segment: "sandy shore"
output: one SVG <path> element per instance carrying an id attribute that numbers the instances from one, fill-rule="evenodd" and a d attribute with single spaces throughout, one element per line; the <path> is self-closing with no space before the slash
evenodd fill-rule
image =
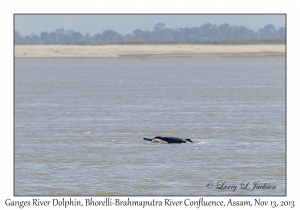
<path id="1" fill-rule="evenodd" d="M 221 57 L 285 57 L 285 45 L 102 45 L 96 46 L 62 45 L 15 45 L 15 58 L 167 58 L 180 57 L 185 58 L 202 57 L 206 58 Z"/>

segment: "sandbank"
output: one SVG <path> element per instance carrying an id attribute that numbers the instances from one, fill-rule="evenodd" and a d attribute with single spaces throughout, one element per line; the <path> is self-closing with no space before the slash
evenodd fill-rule
<path id="1" fill-rule="evenodd" d="M 15 58 L 212 58 L 241 57 L 284 57 L 286 53 L 285 45 L 184 45 L 174 44 L 168 45 L 165 44 L 161 45 L 15 45 L 14 54 Z"/>

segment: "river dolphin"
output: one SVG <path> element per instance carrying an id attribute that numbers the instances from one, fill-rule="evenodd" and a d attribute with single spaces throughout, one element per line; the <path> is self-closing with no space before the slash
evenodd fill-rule
<path id="1" fill-rule="evenodd" d="M 190 139 L 181 138 L 177 137 L 167 137 L 157 136 L 152 139 L 147 138 L 143 138 L 144 140 L 151 141 L 155 139 L 158 139 L 164 141 L 168 143 L 192 143 L 194 142 Z"/>

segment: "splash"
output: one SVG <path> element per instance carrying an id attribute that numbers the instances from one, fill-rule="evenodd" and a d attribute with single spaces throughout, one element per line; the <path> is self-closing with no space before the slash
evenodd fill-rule
<path id="1" fill-rule="evenodd" d="M 154 143 L 163 144 L 168 144 L 168 142 L 158 139 L 154 139 L 150 142 Z"/>

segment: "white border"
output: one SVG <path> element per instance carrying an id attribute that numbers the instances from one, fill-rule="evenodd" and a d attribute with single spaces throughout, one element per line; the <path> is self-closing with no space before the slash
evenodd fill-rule
<path id="1" fill-rule="evenodd" d="M 13 209 L 4 205 L 5 199 L 9 198 L 17 200 L 31 200 L 31 197 L 27 198 L 26 197 L 18 198 L 13 196 L 13 13 L 20 13 L 93 13 L 197 13 L 287 13 L 287 103 L 287 173 L 287 197 L 258 197 L 270 201 L 292 200 L 297 201 L 296 197 L 298 190 L 299 164 L 297 164 L 299 149 L 299 140 L 296 135 L 299 129 L 299 125 L 296 119 L 299 119 L 299 81 L 299 53 L 295 50 L 299 50 L 299 34 L 297 29 L 299 25 L 299 13 L 296 9 L 297 5 L 294 0 L 290 2 L 280 1 L 247 1 L 242 3 L 241 1 L 211 1 L 207 2 L 203 1 L 159 1 L 157 0 L 149 2 L 139 1 L 80 1 L 61 1 L 55 0 L 44 2 L 33 0 L 26 1 L 13 1 L 2 4 L 1 9 L 1 46 L 4 46 L 1 50 L 0 88 L 1 104 L 0 114 L 1 118 L 1 130 L 0 128 L 1 145 L 0 150 L 1 158 L 0 209 Z M 207 197 L 208 200 L 222 200 L 226 201 L 231 197 Z M 247 197 L 232 197 L 236 200 L 247 200 Z M 136 199 L 147 199 L 144 197 L 136 197 Z M 253 200 L 256 197 L 248 197 Z"/>

